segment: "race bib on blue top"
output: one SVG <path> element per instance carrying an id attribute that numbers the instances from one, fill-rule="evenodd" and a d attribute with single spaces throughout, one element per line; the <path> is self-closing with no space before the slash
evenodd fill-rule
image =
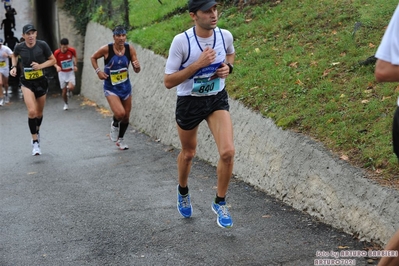
<path id="1" fill-rule="evenodd" d="M 128 78 L 128 69 L 126 68 L 120 68 L 122 69 L 114 70 L 110 70 L 110 77 L 112 85 L 116 85 L 125 82 Z"/>

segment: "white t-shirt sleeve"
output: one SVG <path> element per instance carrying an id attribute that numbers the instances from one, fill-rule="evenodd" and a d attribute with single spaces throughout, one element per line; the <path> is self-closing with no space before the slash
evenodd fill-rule
<path id="1" fill-rule="evenodd" d="M 233 36 L 230 31 L 223 29 L 221 29 L 225 43 L 226 49 L 226 53 L 227 55 L 234 54 L 235 52 L 234 46 L 233 43 Z"/>
<path id="2" fill-rule="evenodd" d="M 8 55 L 12 55 L 13 53 L 14 52 L 10 49 L 12 48 L 7 47 L 6 51 Z"/>
<path id="3" fill-rule="evenodd" d="M 395 65 L 399 65 L 399 5 L 398 5 L 391 19 L 385 32 L 381 42 L 377 50 L 375 57 L 382 60 L 389 62 Z"/>
<path id="4" fill-rule="evenodd" d="M 171 44 L 168 57 L 165 68 L 165 74 L 172 74 L 180 70 L 180 68 L 183 62 L 186 58 L 187 56 L 184 51 L 187 50 L 188 45 L 188 41 L 185 34 L 183 33 L 182 33 L 175 36 Z"/>

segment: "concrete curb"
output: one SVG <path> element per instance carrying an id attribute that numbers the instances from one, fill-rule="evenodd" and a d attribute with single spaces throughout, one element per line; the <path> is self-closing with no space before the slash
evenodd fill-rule
<path id="1" fill-rule="evenodd" d="M 230 99 L 232 117 L 235 132 L 236 156 L 234 174 L 240 179 L 281 200 L 297 209 L 302 210 L 318 218 L 322 221 L 348 233 L 357 235 L 361 240 L 374 241 L 379 244 L 385 244 L 399 226 L 399 194 L 396 190 L 385 188 L 369 180 L 362 169 L 355 168 L 333 155 L 320 144 L 305 136 L 278 128 L 271 120 L 251 111 L 238 102 Z M 129 71 L 133 87 L 133 107 L 131 115 L 131 122 L 134 127 L 151 136 L 160 139 L 162 143 L 179 148 L 180 145 L 175 127 L 174 114 L 176 95 L 175 89 L 167 90 L 163 84 L 163 76 L 166 59 L 133 43 L 137 51 L 143 69 L 139 74 Z M 111 30 L 95 23 L 89 23 L 85 36 L 84 61 L 81 94 L 100 105 L 108 108 L 102 89 L 102 82 L 97 77 L 90 63 L 90 57 L 100 46 L 113 41 Z M 211 133 L 203 122 L 199 130 L 197 156 L 213 165 L 217 164 L 218 156 Z"/>

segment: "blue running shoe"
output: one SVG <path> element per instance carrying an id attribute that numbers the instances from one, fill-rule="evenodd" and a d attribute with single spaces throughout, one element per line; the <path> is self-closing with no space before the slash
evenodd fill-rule
<path id="1" fill-rule="evenodd" d="M 212 204 L 212 209 L 217 215 L 217 223 L 220 227 L 225 228 L 229 228 L 233 226 L 233 222 L 227 206 L 225 201 L 223 201 L 218 204 L 214 202 Z"/>
<path id="2" fill-rule="evenodd" d="M 187 196 L 182 196 L 179 192 L 178 187 L 177 185 L 177 208 L 179 212 L 183 217 L 187 218 L 191 217 L 193 211 L 190 198 L 190 194 L 185 195 Z"/>

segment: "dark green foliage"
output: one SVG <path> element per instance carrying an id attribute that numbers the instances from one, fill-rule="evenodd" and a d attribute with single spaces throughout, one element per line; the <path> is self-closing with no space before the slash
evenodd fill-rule
<path id="1" fill-rule="evenodd" d="M 86 27 L 88 23 L 91 19 L 91 14 L 90 10 L 94 7 L 91 6 L 94 5 L 96 1 L 92 2 L 92 1 L 70 0 L 65 0 L 63 5 L 63 9 L 75 18 L 75 27 L 78 31 L 79 34 L 84 35 L 85 35 Z"/>

